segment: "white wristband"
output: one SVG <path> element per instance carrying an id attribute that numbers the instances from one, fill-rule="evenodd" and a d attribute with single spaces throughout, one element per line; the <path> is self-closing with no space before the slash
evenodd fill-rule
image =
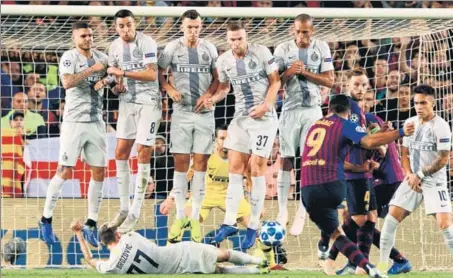
<path id="1" fill-rule="evenodd" d="M 421 170 L 420 170 L 415 174 L 422 180 L 424 177 L 425 179 L 425 176 Z"/>

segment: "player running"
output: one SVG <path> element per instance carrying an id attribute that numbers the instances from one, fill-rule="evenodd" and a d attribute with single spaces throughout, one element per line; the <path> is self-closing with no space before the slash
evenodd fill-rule
<path id="1" fill-rule="evenodd" d="M 93 31 L 86 22 L 77 22 L 72 25 L 72 36 L 76 47 L 65 52 L 60 59 L 59 72 L 62 83 L 66 91 L 64 114 L 61 130 L 58 168 L 48 187 L 42 217 L 39 224 L 41 234 L 45 242 L 52 244 L 56 241 L 52 227 L 52 220 L 53 212 L 64 182 L 71 177 L 72 169 L 75 165 L 80 154 L 85 162 L 90 166 L 91 174 L 88 191 L 88 218 L 81 230 L 92 246 L 98 247 L 96 224 L 102 200 L 104 176 L 107 163 L 106 127 L 102 117 L 103 95 L 103 90 L 100 89 L 99 82 L 105 75 L 108 59 L 105 54 L 93 48 Z"/>
<path id="2" fill-rule="evenodd" d="M 381 234 L 380 247 L 380 258 L 379 269 L 386 272 L 388 265 L 388 259 L 395 242 L 396 230 L 398 225 L 424 201 L 426 214 L 434 216 L 443 235 L 446 244 L 451 254 L 453 254 L 453 232 L 451 200 L 447 186 L 447 179 L 446 166 L 450 158 L 451 142 L 451 130 L 449 124 L 434 112 L 435 100 L 435 91 L 430 85 L 421 85 L 414 88 L 414 104 L 417 115 L 406 120 L 406 124 L 415 124 L 415 134 L 403 139 L 402 154 L 401 159 L 405 178 L 395 193 L 390 203 L 389 212 L 385 219 Z"/>
<path id="3" fill-rule="evenodd" d="M 187 182 L 186 178 L 192 153 L 194 171 L 191 185 L 192 207 L 189 223 L 191 230 L 192 241 L 201 242 L 201 234 L 199 218 L 201 208 L 205 193 L 205 181 L 208 159 L 213 150 L 215 126 L 214 107 L 204 108 L 196 111 L 196 104 L 202 102 L 204 98 L 209 98 L 216 90 L 218 86 L 217 72 L 215 68 L 215 62 L 218 56 L 216 48 L 213 44 L 199 37 L 202 27 L 202 21 L 199 13 L 195 10 L 188 10 L 181 15 L 182 28 L 184 36 L 168 43 L 159 59 L 159 80 L 162 88 L 174 102 L 170 133 L 171 141 L 171 150 L 174 158 L 175 166 L 172 194 L 176 202 L 176 220 L 173 224 L 168 237 L 169 242 L 175 242 L 180 234 L 185 223 L 184 205 L 187 188 Z M 170 65 L 174 78 L 174 84 L 169 83 L 164 75 Z"/>
<path id="4" fill-rule="evenodd" d="M 150 159 L 161 117 L 161 101 L 157 77 L 157 44 L 151 37 L 137 31 L 133 13 L 128 10 L 120 10 L 115 15 L 115 26 L 119 37 L 111 43 L 109 50 L 109 63 L 108 74 L 116 77 L 117 84 L 113 87 L 113 92 L 120 93 L 119 114 L 117 125 L 117 144 L 115 152 L 118 188 L 120 197 L 120 210 L 111 223 L 112 226 L 119 226 L 119 232 L 126 232 L 131 230 L 138 221 L 150 173 Z M 138 168 L 135 185 L 134 199 L 129 210 L 129 197 L 130 172 L 128 161 L 134 141 L 137 143 L 138 157 Z"/>
<path id="5" fill-rule="evenodd" d="M 183 242 L 162 247 L 158 246 L 136 232 L 129 232 L 122 235 L 117 231 L 117 227 L 110 227 L 106 224 L 100 228 L 100 239 L 103 244 L 107 246 L 110 251 L 110 256 L 108 260 L 94 259 L 93 258 L 81 233 L 81 224 L 77 221 L 71 224 L 71 228 L 75 233 L 80 245 L 82 252 L 87 263 L 101 273 L 108 274 L 172 274 L 195 273 L 230 273 L 239 274 L 268 273 L 267 261 L 261 259 L 241 252 L 232 250 L 220 249 L 210 245 L 192 242 Z M 256 267 L 230 267 L 217 265 L 218 262 L 229 262 L 235 264 L 245 265 L 250 264 L 258 266 Z"/>
<path id="6" fill-rule="evenodd" d="M 403 129 L 366 135 L 365 129 L 347 120 L 350 112 L 349 99 L 343 95 L 337 95 L 331 99 L 329 106 L 333 115 L 324 118 L 315 122 L 309 130 L 305 142 L 303 154 L 301 161 L 301 192 L 304 204 L 311 219 L 320 229 L 324 233 L 330 236 L 336 248 L 356 265 L 364 269 L 372 277 L 382 277 L 355 244 L 348 239 L 339 225 L 337 208 L 345 198 L 347 189 L 345 181 L 344 165 L 345 151 L 353 144 L 360 144 L 363 148 L 372 149 L 391 142 L 404 135 L 412 135 L 414 128 L 412 124 L 406 125 Z"/>
<path id="7" fill-rule="evenodd" d="M 260 45 L 248 43 L 246 31 L 241 23 L 236 21 L 229 23 L 227 29 L 227 40 L 231 49 L 220 56 L 217 62 L 220 86 L 215 94 L 200 105 L 208 106 L 212 103 L 216 103 L 225 98 L 230 89 L 231 82 L 235 97 L 235 115 L 228 129 L 228 136 L 225 142 L 225 146 L 229 151 L 228 155 L 229 161 L 229 184 L 227 189 L 226 212 L 224 222 L 212 243 L 216 244 L 238 231 L 236 225 L 238 208 L 244 196 L 243 183 L 243 176 L 250 158 L 252 183 L 253 186 L 250 199 L 252 210 L 245 238 L 241 243 L 241 249 L 248 249 L 254 245 L 260 217 L 264 204 L 266 189 L 265 175 L 267 167 L 267 161 L 270 154 L 277 131 L 277 117 L 274 106 L 280 85 L 280 80 L 278 74 L 278 68 L 272 55 L 267 47 Z"/>
<path id="8" fill-rule="evenodd" d="M 281 165 L 277 180 L 279 212 L 276 220 L 286 227 L 288 220 L 287 202 L 291 181 L 291 172 L 293 168 L 293 162 L 298 147 L 303 146 L 306 135 L 310 126 L 318 119 L 322 118 L 320 86 L 331 88 L 334 83 L 334 69 L 330 49 L 327 43 L 311 37 L 313 33 L 313 18 L 306 14 L 300 14 L 295 18 L 293 28 L 295 39 L 278 45 L 275 50 L 274 55 L 281 71 L 282 86 L 286 86 L 286 96 L 280 117 L 279 126 Z M 301 203 L 289 233 L 297 236 L 303 231 L 306 215 L 305 209 Z"/>

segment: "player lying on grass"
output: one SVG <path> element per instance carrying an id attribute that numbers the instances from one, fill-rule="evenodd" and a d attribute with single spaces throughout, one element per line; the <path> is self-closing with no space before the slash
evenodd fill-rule
<path id="1" fill-rule="evenodd" d="M 183 242 L 162 247 L 155 244 L 139 234 L 132 231 L 122 235 L 117 231 L 117 227 L 109 227 L 106 223 L 99 229 L 99 237 L 101 242 L 109 248 L 110 252 L 109 260 L 94 259 L 82 234 L 82 224 L 78 221 L 71 223 L 71 228 L 79 241 L 82 252 L 87 263 L 101 273 L 110 274 L 168 274 L 201 273 L 209 274 L 216 273 L 232 273 L 237 274 L 242 273 L 246 274 L 265 273 L 269 272 L 267 261 L 261 259 L 244 253 L 232 250 L 220 249 L 210 245 L 192 242 Z M 245 265 L 249 264 L 256 265 L 256 267 L 238 266 L 228 266 L 216 265 L 221 262 L 229 262 L 235 264 Z"/>

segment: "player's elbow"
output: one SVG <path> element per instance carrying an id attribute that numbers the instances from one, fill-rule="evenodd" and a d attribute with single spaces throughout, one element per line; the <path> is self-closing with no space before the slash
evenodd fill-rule
<path id="1" fill-rule="evenodd" d="M 379 146 L 376 141 L 369 137 L 370 136 L 366 136 L 362 138 L 360 142 L 360 146 L 366 149 L 373 149 Z"/>
<path id="2" fill-rule="evenodd" d="M 333 73 L 331 74 L 329 73 L 326 77 L 325 83 L 324 86 L 328 88 L 332 88 L 334 84 L 334 77 Z"/>

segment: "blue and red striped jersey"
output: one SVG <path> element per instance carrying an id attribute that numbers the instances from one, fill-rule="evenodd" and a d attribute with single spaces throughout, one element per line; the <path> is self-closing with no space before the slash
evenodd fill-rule
<path id="1" fill-rule="evenodd" d="M 301 187 L 325 183 L 340 180 L 345 180 L 344 165 L 344 161 L 347 148 L 354 144 L 358 144 L 363 137 L 367 134 L 364 128 L 355 124 L 336 115 L 332 115 L 321 119 L 314 123 L 309 130 L 305 142 L 301 164 Z"/>
<path id="2" fill-rule="evenodd" d="M 347 152 L 345 161 L 357 165 L 362 165 L 366 162 L 367 158 L 367 150 L 362 148 L 357 145 L 353 145 Z M 350 111 L 351 109 L 350 116 L 350 121 L 366 129 L 366 119 L 365 114 L 359 106 L 356 101 L 349 97 Z M 371 179 L 373 175 L 369 172 L 354 172 L 346 171 L 346 180 L 367 179 Z"/>
<path id="3" fill-rule="evenodd" d="M 372 156 L 373 160 L 380 163 L 380 167 L 373 172 L 373 178 L 376 184 L 392 184 L 402 182 L 404 178 L 404 174 L 402 168 L 397 147 L 395 141 L 388 144 L 387 151 L 385 157 L 381 157 L 377 152 L 373 152 Z M 367 125 L 373 123 L 377 123 L 380 127 L 384 123 L 383 120 L 376 115 L 370 113 L 366 113 L 366 117 Z"/>

